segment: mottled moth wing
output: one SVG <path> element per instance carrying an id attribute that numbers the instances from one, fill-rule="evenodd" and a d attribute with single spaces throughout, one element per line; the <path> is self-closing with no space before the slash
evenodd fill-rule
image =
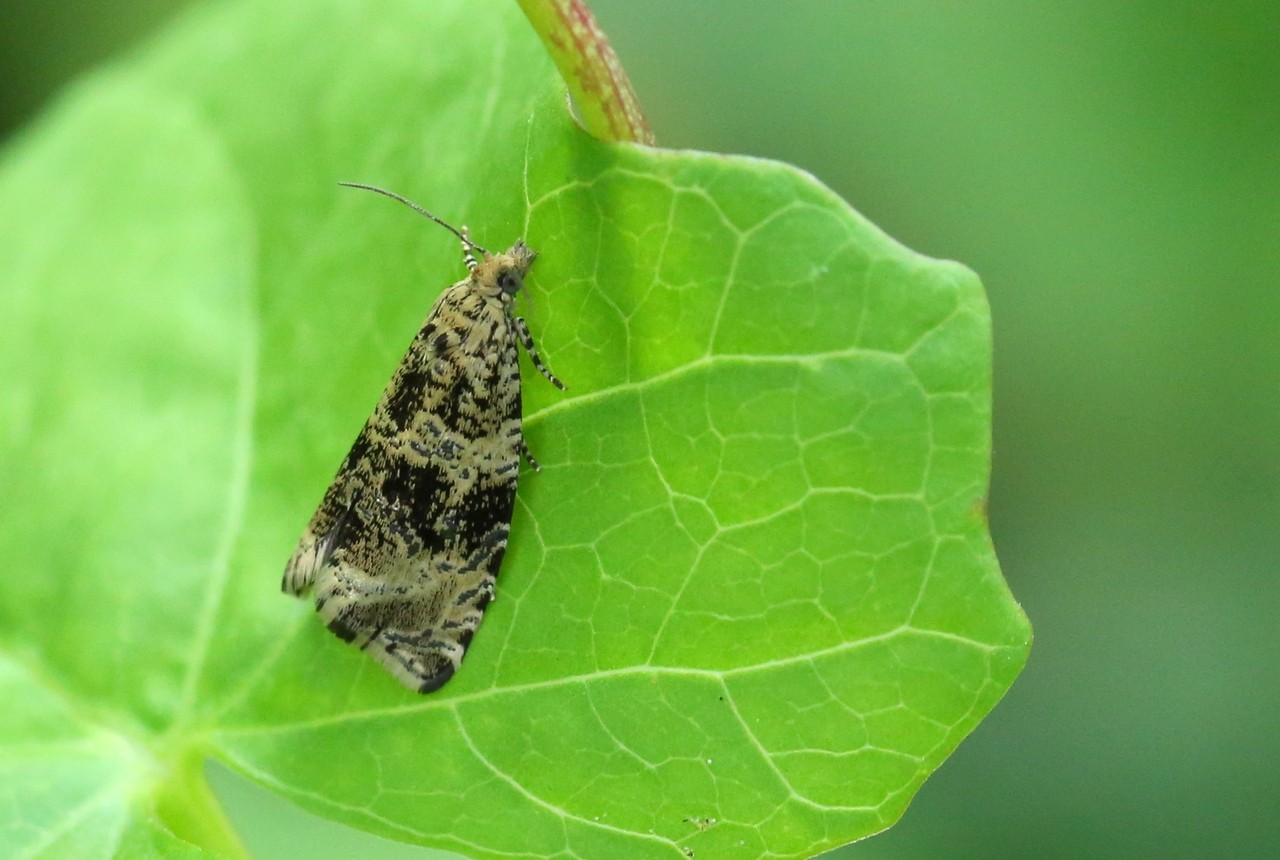
<path id="1" fill-rule="evenodd" d="M 349 452 L 285 569 L 283 589 L 297 595 L 314 589 L 316 608 L 335 635 L 369 652 L 407 686 L 425 693 L 439 688 L 454 675 L 494 592 L 494 584 L 507 544 L 523 444 L 517 339 L 532 347 L 521 321 L 511 315 L 511 303 L 535 254 L 519 242 L 509 251 L 474 264 L 466 244 L 472 274 L 441 294 Z"/>

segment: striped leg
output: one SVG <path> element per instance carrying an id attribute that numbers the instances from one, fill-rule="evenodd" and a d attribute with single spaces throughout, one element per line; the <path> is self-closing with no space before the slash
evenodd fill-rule
<path id="1" fill-rule="evenodd" d="M 541 471 L 541 466 L 533 456 L 530 451 L 525 440 L 522 436 L 519 443 L 519 450 L 535 473 Z"/>
<path id="2" fill-rule="evenodd" d="M 550 371 L 543 362 L 536 348 L 524 318 L 515 316 L 514 322 L 517 332 L 531 360 L 535 366 L 553 385 L 562 390 L 566 389 L 566 385 Z"/>

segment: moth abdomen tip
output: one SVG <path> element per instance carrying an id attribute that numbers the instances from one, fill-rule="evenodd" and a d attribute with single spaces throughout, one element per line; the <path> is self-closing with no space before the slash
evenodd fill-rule
<path id="1" fill-rule="evenodd" d="M 350 643 L 357 637 L 357 631 L 338 618 L 336 618 L 328 622 L 327 627 L 333 634 L 346 643 Z"/>
<path id="2" fill-rule="evenodd" d="M 433 692 L 439 689 L 452 678 L 456 670 L 452 664 L 447 664 L 431 675 L 422 678 L 417 688 L 417 692 L 421 694 L 425 694 Z"/>

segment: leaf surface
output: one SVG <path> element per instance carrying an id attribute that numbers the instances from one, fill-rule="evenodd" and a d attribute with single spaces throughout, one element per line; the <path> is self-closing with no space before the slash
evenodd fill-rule
<path id="1" fill-rule="evenodd" d="M 206 793 L 198 762 L 210 755 L 318 813 L 386 836 L 481 857 L 803 857 L 883 829 L 900 815 L 916 788 L 1008 689 L 1026 657 L 1030 629 L 999 574 L 983 515 L 990 451 L 990 323 L 982 287 L 968 270 L 903 249 L 801 170 L 761 160 L 598 143 L 575 128 L 553 69 L 512 3 L 289 3 L 273 1 L 203 7 L 139 55 L 83 81 L 6 152 L 0 167 L 0 310 L 7 321 L 0 395 L 0 545 L 14 572 L 0 580 L 0 684 L 16 707 L 0 720 L 0 775 L 10 794 L 0 832 L 21 856 L 234 856 L 243 852 Z M 408 195 L 495 249 L 523 236 L 539 252 L 524 310 L 547 362 L 570 387 L 561 394 L 525 365 L 527 435 L 544 471 L 522 475 L 511 545 L 493 604 L 459 675 L 437 694 L 417 697 L 324 629 L 308 605 L 277 593 L 283 561 L 436 294 L 463 272 L 455 240 L 400 206 L 335 185 L 340 180 L 372 182 Z"/>

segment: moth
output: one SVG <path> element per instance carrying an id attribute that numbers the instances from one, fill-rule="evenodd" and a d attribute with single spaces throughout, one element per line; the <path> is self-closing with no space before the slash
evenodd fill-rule
<path id="1" fill-rule="evenodd" d="M 336 474 L 286 566 L 281 590 L 299 597 L 314 593 L 315 608 L 334 634 L 371 654 L 405 685 L 424 694 L 439 689 L 455 674 L 488 605 L 508 542 L 521 457 L 540 470 L 523 437 L 518 341 L 538 371 L 560 390 L 566 387 L 541 361 L 524 319 L 513 314 L 513 302 L 537 254 L 520 240 L 504 253 L 493 254 L 471 241 L 466 226 L 459 231 L 407 198 L 372 185 L 341 183 L 394 198 L 454 233 L 461 241 L 467 276 L 441 293 Z"/>

